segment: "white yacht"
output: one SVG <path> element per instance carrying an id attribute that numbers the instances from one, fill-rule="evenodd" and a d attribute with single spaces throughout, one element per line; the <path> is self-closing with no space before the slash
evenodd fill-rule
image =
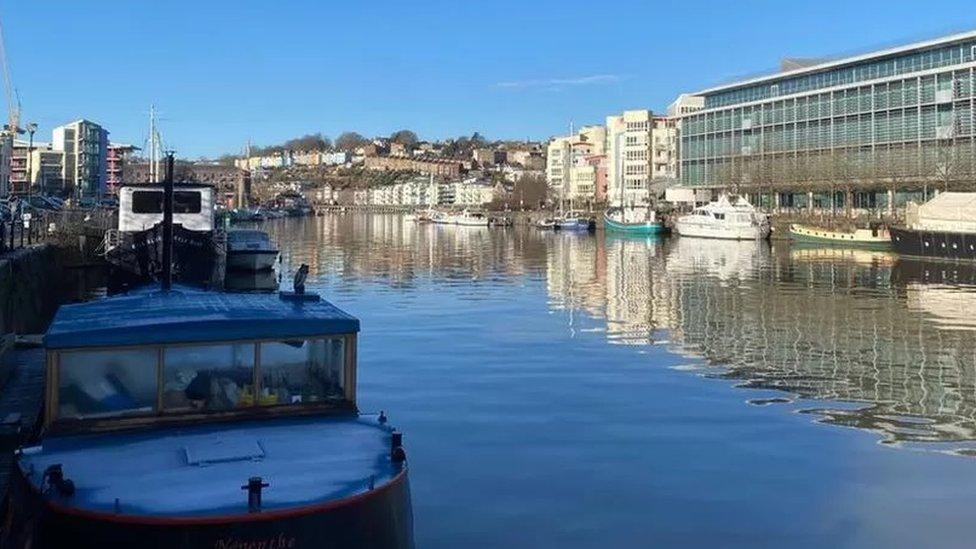
<path id="1" fill-rule="evenodd" d="M 679 217 L 676 222 L 675 229 L 679 235 L 690 237 L 744 240 L 767 239 L 770 233 L 770 223 L 767 215 L 758 210 L 742 197 L 722 195 L 718 200 L 694 209 L 690 214 Z"/>
<path id="2" fill-rule="evenodd" d="M 441 223 L 448 224 L 466 226 L 481 226 L 485 227 L 489 226 L 489 217 L 483 212 L 464 209 L 460 214 L 447 214 Z"/>
<path id="3" fill-rule="evenodd" d="M 251 229 L 239 229 L 228 232 L 227 237 L 227 267 L 234 270 L 251 271 L 263 271 L 272 269 L 278 256 L 278 250 L 272 243 L 268 234 L 264 231 Z"/>

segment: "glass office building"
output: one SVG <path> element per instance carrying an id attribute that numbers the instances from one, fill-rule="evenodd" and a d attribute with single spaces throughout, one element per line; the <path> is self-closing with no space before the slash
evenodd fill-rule
<path id="1" fill-rule="evenodd" d="M 711 88 L 693 95 L 704 99 L 704 108 L 681 116 L 680 179 L 683 185 L 718 188 L 738 188 L 778 197 L 779 205 L 798 205 L 849 191 L 857 206 L 874 207 L 923 188 L 963 190 L 973 187 L 974 169 L 973 113 L 976 58 L 976 32 L 972 32 L 809 66 Z"/>

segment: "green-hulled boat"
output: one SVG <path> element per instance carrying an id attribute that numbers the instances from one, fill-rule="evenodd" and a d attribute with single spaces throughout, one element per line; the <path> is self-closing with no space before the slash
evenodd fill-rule
<path id="1" fill-rule="evenodd" d="M 796 224 L 791 224 L 789 230 L 791 239 L 796 242 L 845 247 L 852 247 L 876 249 L 889 249 L 891 244 L 890 235 L 887 229 L 883 227 L 863 228 L 857 228 L 851 231 L 833 229 Z"/>

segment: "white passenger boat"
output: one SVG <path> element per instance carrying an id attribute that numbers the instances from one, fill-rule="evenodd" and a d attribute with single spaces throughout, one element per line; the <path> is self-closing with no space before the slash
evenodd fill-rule
<path id="1" fill-rule="evenodd" d="M 758 210 L 742 197 L 722 195 L 718 200 L 694 209 L 690 214 L 679 217 L 676 222 L 675 229 L 679 235 L 690 237 L 745 240 L 767 239 L 771 231 L 768 216 Z"/>
<path id="2" fill-rule="evenodd" d="M 227 267 L 232 270 L 255 271 L 272 270 L 278 255 L 278 250 L 272 243 L 267 233 L 259 230 L 234 230 L 227 233 Z"/>
<path id="3" fill-rule="evenodd" d="M 460 214 L 450 214 L 446 215 L 442 223 L 463 226 L 481 226 L 485 227 L 489 226 L 489 217 L 483 212 L 464 209 Z"/>

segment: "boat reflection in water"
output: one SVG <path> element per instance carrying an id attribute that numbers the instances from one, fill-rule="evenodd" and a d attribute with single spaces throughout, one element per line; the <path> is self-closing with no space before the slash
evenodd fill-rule
<path id="1" fill-rule="evenodd" d="M 976 323 L 968 313 L 976 308 L 976 287 L 959 285 L 976 280 L 976 273 L 955 264 L 943 277 L 934 275 L 931 263 L 922 268 L 886 252 L 828 249 L 772 250 L 766 243 L 677 239 L 649 243 L 609 239 L 591 246 L 555 246 L 549 265 L 568 266 L 550 270 L 549 276 L 561 281 L 548 287 L 565 295 L 552 296 L 551 302 L 571 302 L 606 320 L 608 341 L 636 345 L 667 343 L 673 351 L 704 362 L 706 375 L 740 381 L 739 388 L 786 391 L 785 397 L 751 400 L 755 405 L 809 399 L 823 402 L 797 404 L 806 412 L 814 413 L 825 423 L 878 432 L 884 443 L 957 443 L 948 448 L 939 444 L 935 449 L 970 453 L 968 443 L 976 439 Z M 594 287 L 594 281 L 606 281 L 604 287 Z M 585 265 L 597 265 L 593 274 Z"/>
<path id="2" fill-rule="evenodd" d="M 279 286 L 276 273 L 272 270 L 265 270 L 261 271 L 228 271 L 225 276 L 225 290 L 232 292 L 273 292 L 277 290 Z"/>
<path id="3" fill-rule="evenodd" d="M 603 333 L 609 343 L 639 348 L 661 344 L 687 358 L 708 375 L 736 380 L 742 388 L 761 389 L 744 397 L 755 403 L 786 401 L 790 408 L 814 412 L 821 422 L 873 431 L 886 443 L 936 444 L 936 450 L 966 452 L 976 437 L 976 329 L 964 315 L 976 295 L 976 271 L 965 266 L 908 260 L 884 251 L 809 248 L 799 249 L 780 243 L 671 238 L 594 237 L 586 234 L 552 233 L 519 226 L 508 232 L 439 230 L 437 226 L 403 223 L 399 216 L 346 215 L 304 220 L 287 220 L 266 226 L 270 232 L 289 235 L 284 269 L 307 262 L 314 277 L 341 279 L 336 292 L 357 281 L 389 286 L 391 292 L 421 292 L 424 281 L 464 288 L 475 294 L 486 284 L 514 285 L 540 279 L 548 296 L 548 309 L 570 316 L 565 328 L 573 335 Z M 786 392 L 775 400 L 763 400 L 771 389 Z"/>

